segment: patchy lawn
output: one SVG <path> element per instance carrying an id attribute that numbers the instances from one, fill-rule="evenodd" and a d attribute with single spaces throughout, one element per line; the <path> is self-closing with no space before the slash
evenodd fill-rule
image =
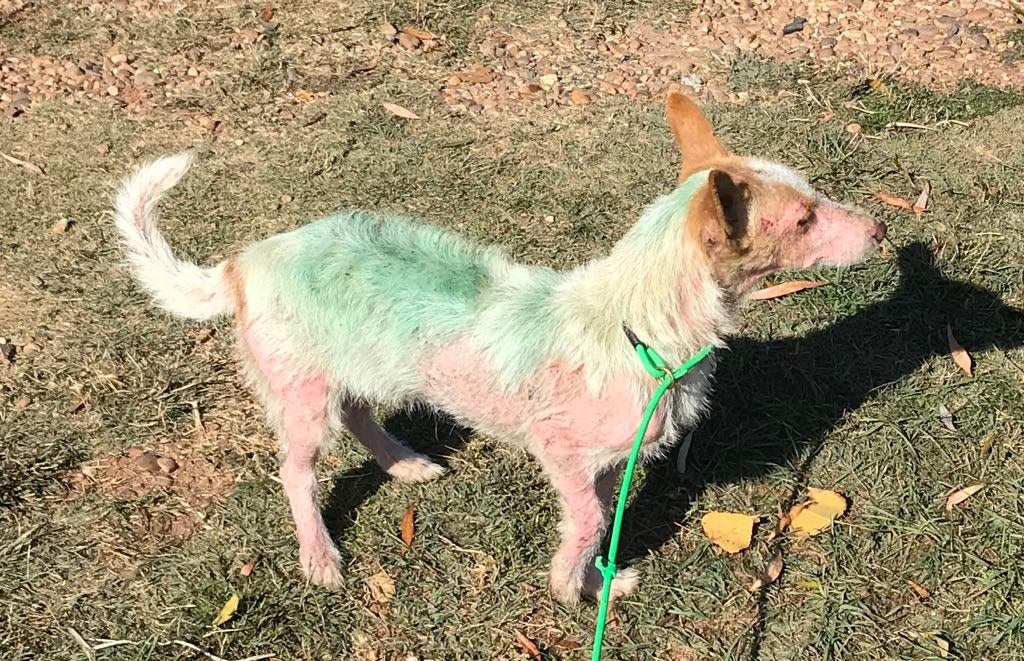
<path id="1" fill-rule="evenodd" d="M 278 12 L 276 33 L 245 44 L 259 26 L 260 3 L 222 3 L 208 11 L 172 11 L 163 3 L 129 3 L 110 21 L 86 8 L 29 3 L 0 23 L 0 38 L 9 52 L 101 59 L 113 44 L 164 76 L 156 92 L 76 99 L 73 92 L 42 93 L 0 125 L 0 151 L 40 166 L 44 174 L 1 160 L 0 333 L 13 348 L 0 363 L 0 645 L 4 658 L 79 658 L 106 639 L 127 641 L 92 652 L 99 659 L 202 659 L 179 640 L 230 660 L 270 653 L 281 659 L 526 658 L 514 635 L 522 631 L 552 658 L 587 658 L 595 608 L 557 606 L 546 592 L 547 564 L 556 539 L 557 504 L 531 459 L 492 440 L 421 416 L 381 411 L 395 433 L 445 460 L 452 469 L 440 482 L 419 486 L 389 482 L 358 446 L 343 438 L 322 468 L 325 512 L 346 560 L 345 588 L 334 594 L 303 584 L 289 512 L 276 477 L 276 448 L 234 368 L 229 326 L 184 324 L 157 313 L 122 269 L 108 214 L 113 186 L 144 158 L 192 146 L 200 151 L 197 166 L 165 202 L 163 229 L 180 253 L 211 263 L 250 242 L 346 206 L 403 211 L 503 247 L 523 260 L 567 268 L 605 251 L 674 179 L 676 160 L 657 100 L 607 94 L 589 104 L 535 103 L 504 112 L 461 112 L 437 93 L 449 76 L 476 63 L 483 13 L 490 28 L 544 22 L 545 4 L 489 8 L 474 2 L 402 3 L 381 11 L 364 2 L 329 11 L 309 1 Z M 643 576 L 638 594 L 616 605 L 607 659 L 920 659 L 950 657 L 1009 660 L 1024 656 L 1024 181 L 1024 98 L 967 82 L 945 94 L 890 80 L 874 86 L 833 73 L 743 56 L 706 71 L 709 83 L 749 103 L 713 103 L 708 109 L 732 148 L 795 164 L 825 191 L 873 209 L 890 224 L 890 238 L 879 255 L 855 269 L 807 274 L 832 284 L 774 301 L 751 303 L 730 351 L 722 355 L 713 413 L 696 432 L 684 475 L 673 459 L 644 469 L 627 520 L 625 557 Z M 767 541 L 776 512 L 804 498 L 808 486 L 838 489 L 851 508 L 830 532 L 805 540 Z M 700 534 L 700 515 L 719 508 L 764 516 L 753 547 L 739 555 L 722 555 Z M 630 3 L 617 13 L 573 5 L 562 14 L 581 30 L 613 32 L 660 7 Z M 385 17 L 397 24 L 426 26 L 447 40 L 426 54 L 389 47 L 378 26 Z M 874 191 L 914 199 L 924 181 L 932 183 L 931 209 L 921 217 L 878 203 Z M 787 563 L 779 582 L 752 596 L 746 589 L 776 548 Z M 948 356 L 947 323 L 975 360 L 974 377 L 963 375 Z M 948 491 L 980 482 L 985 488 L 949 512 L 942 505 Z M 416 538 L 407 552 L 398 534 L 402 514 L 416 507 Z M 216 629 L 210 623 L 233 592 L 242 598 L 235 617 Z M 413 109 L 422 119 L 404 120 L 381 109 L 385 100 Z M 939 421 L 940 404 L 953 411 L 956 433 Z M 922 600 L 907 581 L 928 589 Z M 257 558 L 249 577 L 238 569 Z M 924 128 L 886 128 L 896 121 Z"/>

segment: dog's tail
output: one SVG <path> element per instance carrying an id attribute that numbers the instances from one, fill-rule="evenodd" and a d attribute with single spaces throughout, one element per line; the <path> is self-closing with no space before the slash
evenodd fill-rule
<path id="1" fill-rule="evenodd" d="M 191 319 L 204 320 L 231 312 L 233 305 L 229 286 L 225 279 L 226 261 L 208 269 L 177 258 L 157 227 L 157 204 L 161 197 L 181 179 L 191 166 L 192 155 L 188 152 L 170 156 L 166 156 L 145 165 L 123 181 L 116 197 L 114 216 L 116 226 L 122 236 L 128 260 L 136 278 L 153 297 L 157 305 L 177 316 Z"/>

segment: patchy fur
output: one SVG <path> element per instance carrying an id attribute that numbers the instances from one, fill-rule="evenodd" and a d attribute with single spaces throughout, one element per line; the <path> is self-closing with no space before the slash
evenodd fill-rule
<path id="1" fill-rule="evenodd" d="M 612 488 L 645 404 L 657 383 L 645 372 L 620 331 L 624 320 L 672 364 L 679 364 L 706 344 L 721 345 L 733 329 L 736 300 L 762 276 L 786 267 L 848 263 L 866 257 L 884 235 L 884 228 L 864 215 L 818 196 L 800 175 L 782 165 L 729 155 L 698 108 L 686 98 L 673 94 L 668 103 L 670 126 L 684 154 L 679 187 L 653 202 L 607 256 L 566 272 L 515 263 L 496 248 L 476 246 L 449 232 L 401 218 L 345 212 L 254 244 L 230 260 L 207 270 L 175 258 L 155 226 L 155 202 L 188 170 L 189 156 L 166 157 L 142 168 L 123 184 L 114 213 L 135 274 L 162 307 L 179 316 L 201 318 L 234 312 L 246 370 L 284 447 L 281 478 L 295 518 L 302 569 L 314 583 L 337 586 L 342 569 L 316 504 L 315 460 L 333 432 L 344 424 L 394 478 L 417 482 L 441 475 L 441 468 L 388 434 L 370 418 L 369 402 L 400 406 L 424 404 L 446 411 L 468 425 L 526 448 L 537 458 L 563 504 L 562 542 L 552 561 L 551 584 L 556 597 L 567 602 L 598 593 L 600 578 L 592 564 L 607 524 Z M 676 385 L 657 412 L 643 449 L 645 459 L 665 452 L 684 429 L 694 426 L 706 407 L 714 361 L 708 359 Z M 613 594 L 627 594 L 636 585 L 636 573 L 625 569 L 614 584 Z"/>

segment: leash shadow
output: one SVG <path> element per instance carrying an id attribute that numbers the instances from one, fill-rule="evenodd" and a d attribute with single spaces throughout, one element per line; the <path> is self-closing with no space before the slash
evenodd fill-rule
<path id="1" fill-rule="evenodd" d="M 739 337 L 730 343 L 730 350 L 720 354 L 710 414 L 697 432 L 684 475 L 678 475 L 675 460 L 650 467 L 645 482 L 629 507 L 623 561 L 640 558 L 669 541 L 688 514 L 692 501 L 708 486 L 745 480 L 796 467 L 796 486 L 781 507 L 786 511 L 805 489 L 808 472 L 830 434 L 842 423 L 844 416 L 922 367 L 930 358 L 948 354 L 946 323 L 956 329 L 958 340 L 969 352 L 1024 347 L 1024 313 L 1003 303 L 997 294 L 978 286 L 945 277 L 936 266 L 934 256 L 923 243 L 912 243 L 899 250 L 900 282 L 891 296 L 823 329 L 798 337 L 767 341 Z M 751 659 L 758 659 L 764 627 L 763 594 L 751 639 Z"/>

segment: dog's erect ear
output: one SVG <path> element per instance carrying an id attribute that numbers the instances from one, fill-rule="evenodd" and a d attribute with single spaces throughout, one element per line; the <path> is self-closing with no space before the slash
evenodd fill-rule
<path id="1" fill-rule="evenodd" d="M 697 237 L 706 250 L 714 252 L 730 244 L 734 245 L 747 234 L 751 193 L 749 185 L 725 171 L 716 169 L 709 173 L 707 184 L 696 193 L 691 203 L 689 224 L 697 234 Z"/>
<path id="2" fill-rule="evenodd" d="M 688 175 L 700 170 L 706 164 L 729 153 L 717 138 L 710 122 L 694 101 L 680 92 L 669 92 L 666 103 L 667 121 L 673 133 L 677 147 L 682 155 L 682 161 L 679 177 L 680 181 Z"/>

